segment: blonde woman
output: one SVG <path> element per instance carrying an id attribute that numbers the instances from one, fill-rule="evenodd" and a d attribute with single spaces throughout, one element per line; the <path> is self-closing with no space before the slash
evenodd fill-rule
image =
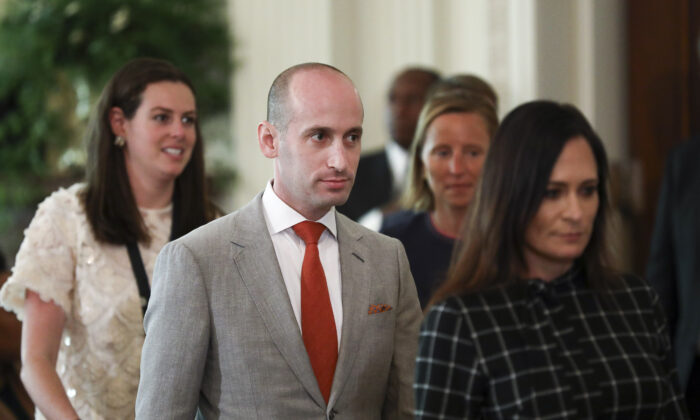
<path id="1" fill-rule="evenodd" d="M 384 221 L 380 232 L 399 239 L 405 247 L 422 306 L 426 305 L 436 285 L 442 280 L 448 267 L 453 247 L 472 199 L 491 140 L 498 126 L 498 120 L 494 104 L 488 97 L 460 89 L 437 93 L 428 99 L 421 112 L 411 152 L 410 162 L 409 183 L 403 204 L 412 210 L 389 215 Z"/>

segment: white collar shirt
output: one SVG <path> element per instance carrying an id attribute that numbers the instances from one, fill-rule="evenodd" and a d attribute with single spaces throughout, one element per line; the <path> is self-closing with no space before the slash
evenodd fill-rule
<path id="1" fill-rule="evenodd" d="M 307 219 L 281 200 L 273 190 L 271 182 L 268 183 L 262 197 L 263 211 L 267 227 L 270 234 L 281 272 L 290 300 L 293 311 L 301 331 L 301 270 L 306 247 L 305 242 L 291 229 L 294 225 Z M 326 228 L 319 239 L 318 246 L 320 259 L 325 275 L 337 332 L 338 345 L 340 345 L 342 326 L 342 312 L 341 279 L 336 223 L 335 208 L 331 208 L 327 213 L 316 222 L 323 224 Z"/>
<path id="2" fill-rule="evenodd" d="M 386 143 L 385 149 L 393 181 L 392 190 L 393 194 L 401 193 L 404 189 L 406 183 L 409 160 L 409 152 L 394 141 L 390 141 Z"/>

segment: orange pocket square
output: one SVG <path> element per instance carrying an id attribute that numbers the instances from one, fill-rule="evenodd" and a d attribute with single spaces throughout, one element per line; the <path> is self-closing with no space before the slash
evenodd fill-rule
<path id="1" fill-rule="evenodd" d="M 369 305 L 368 314 L 375 314 L 384 312 L 392 310 L 391 306 L 387 304 L 379 304 L 375 305 Z"/>

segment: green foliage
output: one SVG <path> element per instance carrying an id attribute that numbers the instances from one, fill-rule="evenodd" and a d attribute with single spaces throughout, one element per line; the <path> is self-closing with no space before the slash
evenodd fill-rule
<path id="1" fill-rule="evenodd" d="M 86 113 L 111 75 L 129 59 L 144 56 L 163 58 L 172 62 L 191 77 L 197 91 L 198 104 L 201 114 L 205 116 L 226 111 L 229 95 L 228 82 L 231 69 L 231 47 L 224 0 L 218 0 L 39 0 L 6 0 L 0 20 L 0 135 L 0 206 L 29 202 L 46 193 L 36 189 L 40 179 L 50 174 L 55 166 L 49 150 L 60 151 L 83 132 L 76 129 L 86 117 Z"/>

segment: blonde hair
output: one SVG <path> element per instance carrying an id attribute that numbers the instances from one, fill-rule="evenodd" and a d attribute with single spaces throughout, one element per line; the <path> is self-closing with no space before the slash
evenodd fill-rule
<path id="1" fill-rule="evenodd" d="M 493 102 L 496 112 L 498 112 L 498 95 L 492 86 L 485 80 L 473 74 L 457 74 L 445 78 L 432 85 L 428 95 L 429 96 L 457 90 L 462 90 L 487 97 Z"/>

